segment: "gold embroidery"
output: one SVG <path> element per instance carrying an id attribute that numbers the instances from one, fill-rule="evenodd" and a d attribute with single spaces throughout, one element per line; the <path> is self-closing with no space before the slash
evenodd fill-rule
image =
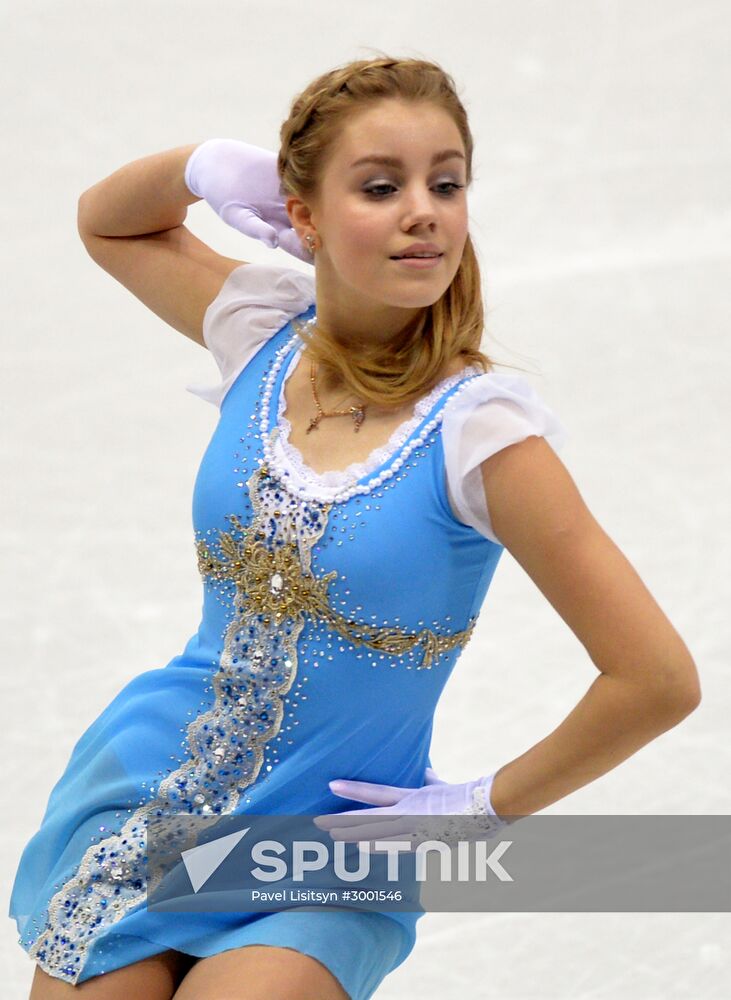
<path id="1" fill-rule="evenodd" d="M 328 624 L 330 628 L 352 643 L 395 655 L 403 655 L 423 643 L 425 651 L 423 659 L 417 669 L 430 669 L 435 658 L 442 653 L 467 644 L 473 632 L 475 620 L 465 630 L 448 635 L 440 635 L 427 628 L 412 634 L 396 627 L 388 627 L 352 622 L 332 608 L 327 597 L 327 585 L 339 575 L 334 570 L 319 579 L 303 566 L 297 541 L 286 540 L 271 549 L 264 543 L 265 533 L 257 524 L 259 518 L 255 518 L 247 532 L 237 515 L 229 515 L 228 519 L 245 536 L 238 541 L 228 532 L 219 530 L 219 542 L 222 558 L 212 553 L 204 539 L 197 542 L 198 567 L 202 576 L 210 576 L 219 581 L 231 580 L 237 585 L 237 598 L 245 602 L 249 613 L 270 615 L 277 624 L 287 617 L 306 613 Z M 250 481 L 252 499 L 259 496 L 260 481 L 269 477 L 269 470 L 264 464 L 255 472 Z M 320 504 L 323 520 L 327 520 L 332 505 Z M 282 511 L 274 511 L 275 515 L 282 517 Z"/>

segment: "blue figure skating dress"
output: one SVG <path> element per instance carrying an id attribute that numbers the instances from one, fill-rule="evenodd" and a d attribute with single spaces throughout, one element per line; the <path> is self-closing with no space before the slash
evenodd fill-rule
<path id="1" fill-rule="evenodd" d="M 254 943 L 294 948 L 324 963 L 352 998 L 366 999 L 414 947 L 417 913 L 325 909 L 316 911 L 165 913 L 146 909 L 145 834 L 149 819 L 161 809 L 205 816 L 236 814 L 322 815 L 363 806 L 332 794 L 327 782 L 340 777 L 412 788 L 424 785 L 435 709 L 444 686 L 470 636 L 503 549 L 490 526 L 479 465 L 488 455 L 531 434 L 543 435 L 556 450 L 568 438 L 564 427 L 523 378 L 468 368 L 445 379 L 420 401 L 384 447 L 342 471 L 316 474 L 289 441 L 283 389 L 305 346 L 293 323 L 315 316 L 314 276 L 292 268 L 245 264 L 233 270 L 205 314 L 202 333 L 222 375 L 218 385 L 188 389 L 220 408 L 218 421 L 200 465 L 193 496 L 194 555 L 204 588 L 200 628 L 166 666 L 140 673 L 123 688 L 79 739 L 49 798 L 42 822 L 20 857 L 10 907 L 24 950 L 51 976 L 76 984 L 170 948 L 201 958 Z"/>

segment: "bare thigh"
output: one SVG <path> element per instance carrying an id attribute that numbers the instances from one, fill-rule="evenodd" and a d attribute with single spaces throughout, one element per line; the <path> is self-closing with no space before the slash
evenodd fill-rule
<path id="1" fill-rule="evenodd" d="M 37 964 L 32 982 L 29 1000 L 69 1000 L 80 997 L 84 1000 L 130 1000 L 143 997 L 147 1000 L 171 1000 L 177 987 L 187 971 L 196 960 L 189 956 L 170 950 L 104 974 L 95 976 L 75 986 L 45 973 Z"/>
<path id="2" fill-rule="evenodd" d="M 199 959 L 186 975 L 174 996 L 176 1000 L 281 1000 L 349 1000 L 348 996 L 332 973 L 317 960 L 293 949 L 264 945 L 250 945 L 229 950 L 207 958 Z"/>

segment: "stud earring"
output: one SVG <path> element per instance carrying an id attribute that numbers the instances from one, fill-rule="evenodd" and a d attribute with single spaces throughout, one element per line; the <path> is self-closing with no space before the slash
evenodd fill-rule
<path id="1" fill-rule="evenodd" d="M 307 245 L 308 250 L 310 254 L 314 256 L 314 238 L 311 234 L 307 234 L 305 238 Z"/>

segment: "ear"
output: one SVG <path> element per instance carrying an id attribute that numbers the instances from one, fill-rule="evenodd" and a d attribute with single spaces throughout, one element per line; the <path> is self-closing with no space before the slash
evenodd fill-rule
<path id="1" fill-rule="evenodd" d="M 292 226 L 297 232 L 299 236 L 314 228 L 311 207 L 296 196 L 288 196 L 285 203 L 286 210 Z"/>

